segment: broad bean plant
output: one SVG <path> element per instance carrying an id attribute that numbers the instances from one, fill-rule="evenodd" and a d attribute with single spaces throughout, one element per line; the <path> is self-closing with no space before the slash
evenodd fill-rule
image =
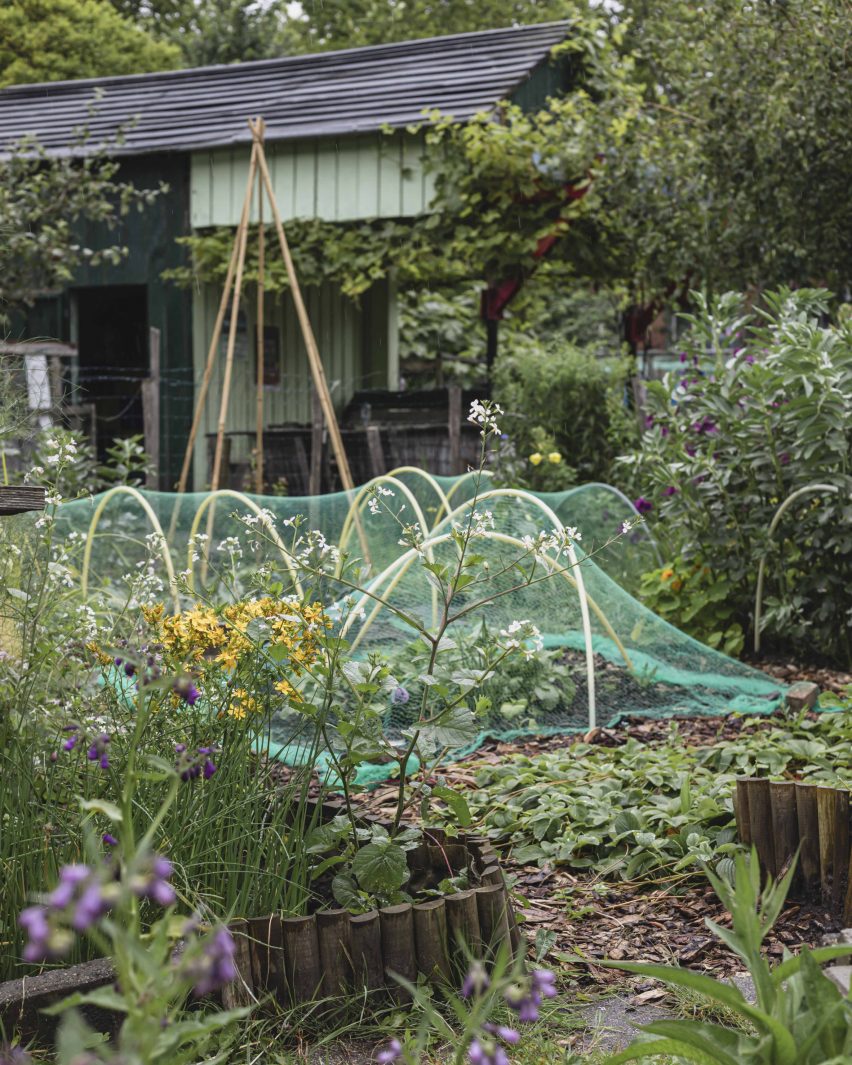
<path id="1" fill-rule="evenodd" d="M 763 295 L 761 303 L 746 307 L 737 293 L 709 300 L 693 292 L 695 313 L 685 317 L 690 327 L 683 344 L 680 369 L 649 385 L 645 428 L 639 449 L 621 459 L 638 494 L 636 503 L 667 553 L 666 566 L 657 575 L 657 589 L 644 588 L 645 597 L 671 620 L 716 645 L 737 651 L 754 621 L 752 616 L 757 572 L 762 557 L 768 561 L 763 639 L 785 648 L 808 646 L 837 660 L 852 662 L 848 623 L 852 617 L 852 317 L 840 315 L 836 325 L 827 325 L 831 294 L 819 289 L 781 290 Z M 786 512 L 772 538 L 768 527 L 780 505 L 796 490 L 827 483 L 836 491 L 814 490 L 802 494 Z"/>

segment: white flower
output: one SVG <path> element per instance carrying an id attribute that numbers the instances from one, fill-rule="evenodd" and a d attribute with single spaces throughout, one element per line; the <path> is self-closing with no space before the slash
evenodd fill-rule
<path id="1" fill-rule="evenodd" d="M 515 620 L 505 629 L 500 632 L 506 650 L 520 649 L 525 659 L 531 659 L 535 654 L 543 649 L 543 642 L 540 631 L 530 620 L 519 621 Z"/>
<path id="2" fill-rule="evenodd" d="M 483 402 L 476 399 L 472 401 L 468 417 L 468 421 L 481 427 L 481 434 L 483 438 L 491 434 L 499 434 L 500 430 L 496 419 L 504 413 L 501 407 L 497 404 L 487 400 Z"/>

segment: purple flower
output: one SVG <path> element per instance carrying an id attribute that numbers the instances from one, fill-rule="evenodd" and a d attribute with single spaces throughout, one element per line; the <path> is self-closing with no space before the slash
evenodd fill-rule
<path id="1" fill-rule="evenodd" d="M 718 428 L 715 422 L 706 415 L 701 420 L 694 423 L 692 429 L 697 433 L 703 435 L 713 435 L 718 432 Z"/>
<path id="2" fill-rule="evenodd" d="M 483 1029 L 490 1034 L 494 1035 L 511 1045 L 517 1044 L 520 1040 L 520 1034 L 517 1030 L 504 1026 L 495 1024 L 487 1021 L 483 1026 Z"/>
<path id="3" fill-rule="evenodd" d="M 118 839 L 111 834 L 107 832 L 102 835 L 102 841 L 105 846 L 114 847 L 118 845 Z"/>
<path id="4" fill-rule="evenodd" d="M 634 501 L 634 505 L 637 511 L 641 514 L 647 514 L 653 510 L 653 503 L 644 497 L 641 496 Z"/>
<path id="5" fill-rule="evenodd" d="M 148 898 L 163 907 L 171 906 L 176 900 L 176 894 L 172 885 L 168 882 L 173 872 L 173 867 L 170 861 L 161 855 L 155 855 L 146 862 L 141 871 L 135 874 L 130 881 L 131 890 L 139 897 Z"/>
<path id="6" fill-rule="evenodd" d="M 464 979 L 461 989 L 461 994 L 463 998 L 468 998 L 474 994 L 481 995 L 490 986 L 490 980 L 484 966 L 479 962 L 474 960 Z"/>
<path id="7" fill-rule="evenodd" d="M 695 446 L 691 445 L 686 445 L 685 450 L 689 457 L 695 457 L 697 450 Z"/>
<path id="8" fill-rule="evenodd" d="M 404 705 L 410 700 L 410 694 L 403 686 L 398 686 L 391 692 L 391 703 L 395 705 Z"/>
<path id="9" fill-rule="evenodd" d="M 750 365 L 755 363 L 755 358 L 753 354 L 747 353 L 744 357 L 745 362 Z"/>
<path id="10" fill-rule="evenodd" d="M 679 356 L 679 360 L 682 364 L 686 362 L 688 357 L 686 352 L 681 352 Z"/>
<path id="11" fill-rule="evenodd" d="M 654 426 L 655 422 L 655 417 L 651 414 L 646 414 L 644 421 L 644 425 L 646 429 L 650 429 Z"/>
<path id="12" fill-rule="evenodd" d="M 789 453 L 785 451 L 778 456 L 780 464 L 784 466 L 790 463 L 791 457 Z"/>
<path id="13" fill-rule="evenodd" d="M 32 1058 L 19 1046 L 12 1046 L 5 1044 L 0 1047 L 0 1065 L 32 1065 Z"/>
<path id="14" fill-rule="evenodd" d="M 102 732 L 89 747 L 87 754 L 88 761 L 99 761 L 100 768 L 104 769 L 108 769 L 110 764 L 107 749 L 110 742 L 110 735 Z"/>
<path id="15" fill-rule="evenodd" d="M 236 949 L 232 936 L 226 927 L 220 926 L 204 941 L 200 951 L 190 958 L 185 969 L 186 976 L 194 982 L 194 994 L 200 997 L 227 985 L 237 978 L 238 973 L 234 959 Z"/>
<path id="16" fill-rule="evenodd" d="M 80 739 L 79 730 L 79 726 L 75 725 L 68 725 L 63 728 L 63 731 L 70 733 L 69 737 L 64 742 L 62 746 L 65 751 L 72 751 L 76 746 Z"/>
<path id="17" fill-rule="evenodd" d="M 668 485 L 663 491 L 663 496 L 670 497 L 677 494 L 678 490 L 676 486 Z"/>
<path id="18" fill-rule="evenodd" d="M 72 926 L 78 931 L 85 931 L 94 925 L 109 909 L 109 903 L 104 897 L 100 883 L 93 878 L 84 888 L 76 905 L 71 922 Z"/>
<path id="19" fill-rule="evenodd" d="M 510 1065 L 508 1057 L 504 1049 L 490 1040 L 482 1042 L 478 1039 L 474 1039 L 468 1049 L 468 1060 L 471 1065 Z"/>
<path id="20" fill-rule="evenodd" d="M 518 1018 L 521 1023 L 529 1023 L 538 1019 L 539 1014 L 538 1010 L 543 998 L 552 998 L 557 994 L 554 974 L 546 970 L 538 970 L 533 972 L 525 983 L 514 985 L 508 989 L 505 996 L 507 1004 L 511 1009 L 518 1013 Z"/>
<path id="21" fill-rule="evenodd" d="M 200 692 L 190 677 L 180 677 L 174 682 L 173 689 L 189 706 L 194 706 L 200 697 Z"/>
<path id="22" fill-rule="evenodd" d="M 402 1044 L 395 1038 L 388 1043 L 387 1047 L 376 1055 L 376 1059 L 377 1065 L 391 1065 L 399 1059 L 402 1053 Z"/>
<path id="23" fill-rule="evenodd" d="M 211 757 L 219 750 L 214 746 L 198 748 L 195 754 L 188 753 L 185 744 L 175 744 L 175 751 L 178 757 L 175 767 L 181 778 L 185 782 L 195 779 L 203 774 L 205 780 L 209 780 L 215 773 L 217 768 Z"/>
<path id="24" fill-rule="evenodd" d="M 23 955 L 25 961 L 32 962 L 42 961 L 51 956 L 50 944 L 51 929 L 47 918 L 48 914 L 47 907 L 39 905 L 25 908 L 19 916 L 18 923 L 28 933 L 29 941 L 24 948 Z"/>
<path id="25" fill-rule="evenodd" d="M 62 867 L 59 876 L 59 884 L 48 897 L 48 903 L 51 908 L 57 910 L 65 909 L 72 901 L 78 893 L 78 888 L 91 877 L 91 870 L 87 865 L 73 864 Z"/>

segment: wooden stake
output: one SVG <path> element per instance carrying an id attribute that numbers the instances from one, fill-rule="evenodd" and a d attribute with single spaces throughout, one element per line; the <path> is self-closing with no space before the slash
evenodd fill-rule
<path id="1" fill-rule="evenodd" d="M 740 840 L 746 847 L 750 847 L 752 843 L 749 815 L 748 794 L 748 777 L 738 777 L 736 783 L 735 808 L 736 823 Z"/>
<path id="2" fill-rule="evenodd" d="M 447 928 L 445 904 L 443 899 L 435 899 L 413 905 L 413 910 L 416 955 L 418 971 L 432 981 L 449 982 L 451 974 L 447 946 Z"/>
<path id="3" fill-rule="evenodd" d="M 779 877 L 784 874 L 795 856 L 799 838 L 796 799 L 796 785 L 791 782 L 770 782 L 770 797 L 776 870 Z"/>
<path id="4" fill-rule="evenodd" d="M 832 913 L 838 914 L 843 905 L 847 891 L 847 880 L 850 855 L 849 793 L 841 789 L 835 789 L 835 826 L 833 856 Z"/>
<path id="5" fill-rule="evenodd" d="M 265 233 L 263 218 L 263 185 L 261 177 L 258 173 L 258 270 L 257 293 L 257 384 L 256 399 L 255 490 L 258 495 L 262 495 L 264 490 L 264 391 L 265 369 L 264 307 Z M 265 130 L 265 124 L 262 118 L 258 118 L 252 129 L 254 136 L 262 146 Z"/>
<path id="6" fill-rule="evenodd" d="M 748 781 L 748 803 L 750 828 L 752 841 L 757 850 L 761 866 L 765 874 L 774 878 L 776 874 L 769 780 L 753 778 Z"/>
<path id="7" fill-rule="evenodd" d="M 320 960 L 322 972 L 322 995 L 330 998 L 342 995 L 347 987 L 351 985 L 352 969 L 350 958 L 352 954 L 351 942 L 350 913 L 344 909 L 320 910 L 316 915 L 316 920 Z"/>
<path id="8" fill-rule="evenodd" d="M 350 933 L 355 993 L 362 990 L 375 991 L 384 986 L 385 981 L 381 942 L 380 920 L 378 911 L 372 910 L 367 913 L 352 916 L 350 920 Z"/>
<path id="9" fill-rule="evenodd" d="M 817 785 L 796 783 L 797 816 L 800 844 L 800 869 L 802 882 L 806 895 L 812 898 L 817 895 L 820 876 L 820 861 L 819 830 L 817 808 Z"/>
<path id="10" fill-rule="evenodd" d="M 816 790 L 819 842 L 820 878 L 820 888 L 822 901 L 827 905 L 831 903 L 836 872 L 834 864 L 835 856 L 835 836 L 838 830 L 837 817 L 837 806 L 835 789 L 825 786 L 818 786 Z"/>
<path id="11" fill-rule="evenodd" d="M 383 962 L 392 998 L 399 1003 L 410 999 L 410 994 L 392 978 L 394 973 L 413 983 L 417 980 L 417 968 L 415 955 L 413 910 L 410 902 L 383 907 L 380 911 L 380 927 Z"/>

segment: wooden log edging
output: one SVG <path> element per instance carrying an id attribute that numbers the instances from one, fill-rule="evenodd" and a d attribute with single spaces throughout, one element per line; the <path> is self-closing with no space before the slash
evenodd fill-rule
<path id="1" fill-rule="evenodd" d="M 743 845 L 755 845 L 764 875 L 780 877 L 787 871 L 798 849 L 799 853 L 797 871 L 791 886 L 790 897 L 817 901 L 842 919 L 844 926 L 852 925 L 852 857 L 849 792 L 845 789 L 800 782 L 771 782 L 762 778 L 738 777 L 734 805 L 738 836 Z"/>
<path id="2" fill-rule="evenodd" d="M 407 995 L 394 977 L 399 976 L 414 984 L 422 976 L 434 983 L 459 981 L 467 966 L 468 951 L 489 960 L 503 947 L 516 957 L 523 951 L 523 942 L 510 903 L 508 891 L 493 849 L 486 840 L 464 836 L 449 840 L 443 832 L 429 830 L 430 841 L 408 852 L 409 868 L 416 873 L 441 854 L 441 865 L 470 869 L 476 886 L 435 898 L 398 904 L 356 915 L 340 909 L 325 909 L 309 916 L 293 918 L 266 917 L 231 923 L 236 937 L 247 936 L 247 953 L 238 946 L 237 959 L 241 977 L 229 994 L 236 1005 L 247 991 L 257 999 L 270 995 L 283 1006 L 378 992 L 402 1003 Z"/>

